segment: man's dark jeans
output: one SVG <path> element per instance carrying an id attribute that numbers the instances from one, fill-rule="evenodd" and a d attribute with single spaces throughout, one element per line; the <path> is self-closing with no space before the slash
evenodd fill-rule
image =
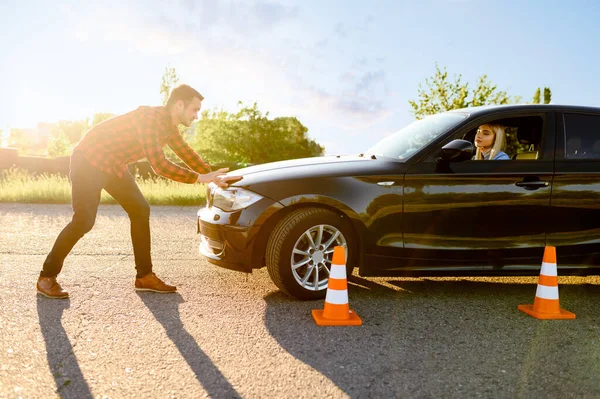
<path id="1" fill-rule="evenodd" d="M 70 170 L 70 176 L 72 187 L 72 203 L 74 214 L 70 223 L 62 230 L 44 263 L 40 277 L 55 277 L 60 273 L 65 259 L 79 239 L 93 228 L 95 221 L 102 189 L 104 189 L 117 200 L 129 216 L 131 224 L 131 234 L 137 274 L 138 278 L 146 275 L 152 271 L 151 254 L 151 243 L 149 222 L 150 208 L 134 180 L 127 172 L 123 178 L 99 171 L 90 165 L 84 157 L 74 153 L 71 157 Z"/>

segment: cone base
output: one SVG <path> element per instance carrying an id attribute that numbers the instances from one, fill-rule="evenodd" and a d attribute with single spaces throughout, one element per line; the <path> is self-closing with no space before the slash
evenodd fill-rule
<path id="1" fill-rule="evenodd" d="M 362 325 L 362 321 L 360 317 L 352 310 L 349 311 L 349 318 L 343 320 L 323 318 L 323 310 L 319 309 L 317 310 L 312 310 L 312 315 L 317 325 L 322 326 L 355 326 Z"/>
<path id="2" fill-rule="evenodd" d="M 560 313 L 544 313 L 533 310 L 533 305 L 518 305 L 518 309 L 531 316 L 538 319 L 548 320 L 555 319 L 575 319 L 576 315 L 573 313 L 563 309 L 559 309 Z"/>

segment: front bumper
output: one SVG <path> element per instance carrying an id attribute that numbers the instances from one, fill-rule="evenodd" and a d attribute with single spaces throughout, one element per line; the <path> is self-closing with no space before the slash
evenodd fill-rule
<path id="1" fill-rule="evenodd" d="M 209 219 L 214 220 L 214 215 L 219 214 L 208 208 L 203 208 L 198 213 L 199 234 L 201 233 L 199 251 L 209 262 L 228 269 L 250 273 L 251 271 L 251 266 L 250 262 L 251 248 L 248 244 L 247 240 L 249 228 L 210 223 Z"/>
<path id="2" fill-rule="evenodd" d="M 239 211 L 226 212 L 209 204 L 198 211 L 198 231 L 201 235 L 200 239 L 199 252 L 211 263 L 228 269 L 250 273 L 253 267 L 252 259 L 255 242 L 261 227 L 264 223 L 273 213 L 282 208 L 282 205 L 268 198 L 263 198 L 247 208 Z"/>

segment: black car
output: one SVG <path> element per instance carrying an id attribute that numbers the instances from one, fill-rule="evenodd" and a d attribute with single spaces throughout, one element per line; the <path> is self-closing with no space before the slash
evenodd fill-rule
<path id="1" fill-rule="evenodd" d="M 348 271 L 357 266 L 361 276 L 538 275 L 545 245 L 557 246 L 559 274 L 600 274 L 600 108 L 550 105 L 511 105 L 469 108 L 437 114 L 415 122 L 378 143 L 363 154 L 300 159 L 252 166 L 229 173 L 243 176 L 243 180 L 224 190 L 209 185 L 206 206 L 198 212 L 198 230 L 201 234 L 200 251 L 210 262 L 223 267 L 246 272 L 266 266 L 273 281 L 284 292 L 301 299 L 317 299 L 325 296 L 333 246 L 346 246 Z M 509 160 L 474 161 L 474 139 L 479 125 L 499 122 L 506 127 Z"/>

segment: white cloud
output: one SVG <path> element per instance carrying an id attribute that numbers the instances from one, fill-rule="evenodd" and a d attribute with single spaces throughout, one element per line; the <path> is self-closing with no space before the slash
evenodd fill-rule
<path id="1" fill-rule="evenodd" d="M 259 36 L 285 21 L 296 18 L 297 9 L 266 1 L 185 0 L 173 1 L 149 1 L 136 0 L 127 2 L 114 2 L 110 7 L 105 3 L 87 3 L 65 8 L 65 12 L 73 20 L 78 21 L 76 35 L 85 37 L 92 33 L 105 39 L 134 43 L 138 50 L 152 54 L 176 54 L 195 49 L 213 50 L 225 47 L 235 47 L 242 44 L 249 44 L 247 40 Z"/>

